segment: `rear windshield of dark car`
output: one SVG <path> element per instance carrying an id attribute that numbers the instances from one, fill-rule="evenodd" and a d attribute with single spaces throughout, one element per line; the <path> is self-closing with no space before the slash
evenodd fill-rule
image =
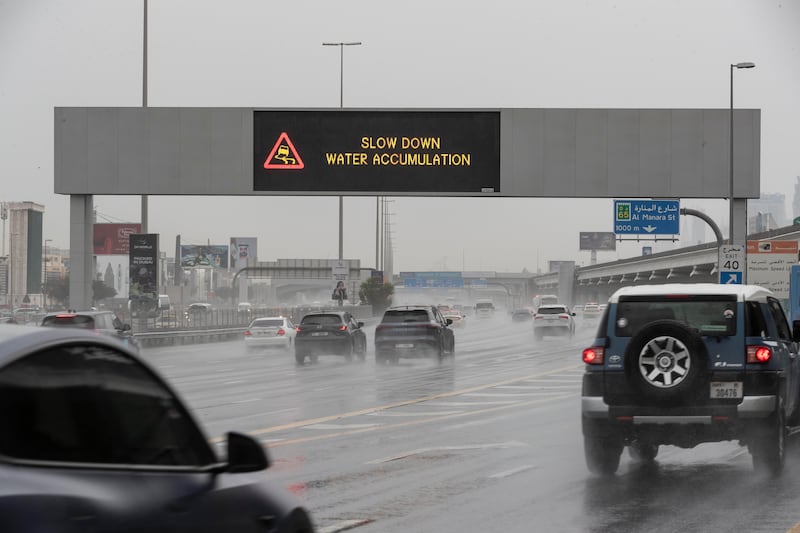
<path id="1" fill-rule="evenodd" d="M 94 329 L 94 320 L 92 317 L 79 315 L 69 315 L 61 316 L 55 315 L 57 316 L 49 316 L 44 318 L 42 322 L 42 326 L 59 327 L 73 327 L 89 329 Z"/>
<path id="2" fill-rule="evenodd" d="M 717 336 L 730 336 L 736 334 L 736 321 L 737 309 L 735 297 L 713 296 L 678 298 L 674 297 L 650 297 L 644 300 L 620 299 L 615 319 L 616 336 L 631 337 L 648 323 L 658 320 L 677 320 L 699 331 L 702 335 Z"/>
<path id="3" fill-rule="evenodd" d="M 305 316 L 302 320 L 301 325 L 338 325 L 342 323 L 342 319 L 338 315 L 330 314 L 321 314 L 319 315 L 315 315 Z"/>
<path id="4" fill-rule="evenodd" d="M 541 307 L 537 310 L 537 314 L 543 315 L 548 314 L 564 314 L 567 312 L 565 308 L 561 307 Z"/>
<path id="5" fill-rule="evenodd" d="M 382 323 L 393 323 L 426 322 L 430 321 L 429 316 L 426 310 L 420 310 L 402 310 L 388 311 L 383 315 Z"/>
<path id="6" fill-rule="evenodd" d="M 283 319 L 260 319 L 262 320 L 257 320 L 252 323 L 251 327 L 279 327 L 283 325 Z"/>

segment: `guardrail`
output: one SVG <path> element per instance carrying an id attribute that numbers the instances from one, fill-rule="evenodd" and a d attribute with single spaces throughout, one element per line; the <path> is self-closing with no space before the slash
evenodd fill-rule
<path id="1" fill-rule="evenodd" d="M 234 327 L 230 328 L 199 329 L 185 330 L 165 329 L 143 332 L 134 334 L 134 337 L 142 347 L 163 346 L 169 346 L 200 343 L 226 341 L 242 339 L 246 327 Z"/>

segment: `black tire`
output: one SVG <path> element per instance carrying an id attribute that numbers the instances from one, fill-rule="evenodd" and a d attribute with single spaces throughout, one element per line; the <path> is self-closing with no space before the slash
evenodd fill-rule
<path id="1" fill-rule="evenodd" d="M 303 366 L 304 364 L 305 359 L 305 355 L 296 351 L 295 352 L 295 360 L 297 365 L 299 366 Z"/>
<path id="2" fill-rule="evenodd" d="M 660 405 L 693 404 L 707 396 L 707 350 L 699 333 L 695 330 L 678 321 L 672 320 L 659 320 L 648 324 L 632 337 L 625 354 L 625 368 L 629 381 L 639 393 L 643 402 Z"/>
<path id="3" fill-rule="evenodd" d="M 754 469 L 757 473 L 773 477 L 779 476 L 783 469 L 785 461 L 786 433 L 785 419 L 781 408 L 777 413 L 769 417 L 760 427 L 754 428 L 749 445 L 749 450 L 751 454 Z"/>
<path id="4" fill-rule="evenodd" d="M 586 464 L 590 472 L 596 475 L 603 476 L 610 476 L 616 473 L 619 466 L 623 446 L 620 441 L 613 439 L 607 439 L 591 436 L 584 436 L 584 448 Z"/>
<path id="5" fill-rule="evenodd" d="M 658 454 L 659 446 L 654 444 L 648 444 L 636 442 L 630 445 L 628 449 L 629 456 L 635 461 L 640 462 L 653 462 Z"/>
<path id="6" fill-rule="evenodd" d="M 376 350 L 375 355 L 375 361 L 376 365 L 387 364 L 388 362 L 388 357 L 381 352 L 380 352 Z"/>
<path id="7" fill-rule="evenodd" d="M 356 342 L 352 340 L 349 344 L 345 349 L 343 353 L 344 357 L 347 362 L 351 362 L 353 358 L 354 351 L 354 342 Z"/>

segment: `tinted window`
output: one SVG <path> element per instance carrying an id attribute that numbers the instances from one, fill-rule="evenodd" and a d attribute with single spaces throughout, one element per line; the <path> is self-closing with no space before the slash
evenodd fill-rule
<path id="1" fill-rule="evenodd" d="M 303 318 L 300 325 L 339 325 L 342 323 L 342 319 L 338 315 L 330 314 L 322 314 L 318 315 L 308 315 Z"/>
<path id="2" fill-rule="evenodd" d="M 670 297 L 656 297 L 621 299 L 617 307 L 616 322 L 616 336 L 631 337 L 648 323 L 658 320 L 676 320 L 682 322 L 706 335 L 734 335 L 736 331 L 736 302 L 734 297 L 691 296 L 682 298 Z"/>
<path id="3" fill-rule="evenodd" d="M 383 323 L 399 322 L 429 322 L 430 320 L 427 310 L 422 309 L 415 310 L 394 310 L 386 311 L 382 320 Z"/>
<path id="4" fill-rule="evenodd" d="M 552 314 L 566 314 L 567 312 L 566 307 L 541 307 L 537 310 L 537 314 L 543 315 Z"/>
<path id="5" fill-rule="evenodd" d="M 762 337 L 766 337 L 768 333 L 767 323 L 762 312 L 762 306 L 760 303 L 750 301 L 745 303 L 746 314 L 745 318 L 746 336 Z"/>
<path id="6" fill-rule="evenodd" d="M 768 306 L 776 325 L 779 338 L 790 342 L 792 338 L 786 317 L 780 305 L 776 300 L 770 299 L 768 302 Z"/>
<path id="7" fill-rule="evenodd" d="M 11 364 L 0 371 L 0 402 L 4 407 L 0 412 L 0 453 L 14 458 L 34 460 L 110 464 L 158 465 L 205 465 L 216 460 L 204 437 L 182 406 L 162 384 L 148 370 L 125 354 L 107 348 L 83 345 L 54 348 L 33 354 Z"/>
<path id="8" fill-rule="evenodd" d="M 283 319 L 260 319 L 253 322 L 250 327 L 283 327 Z"/>
<path id="9" fill-rule="evenodd" d="M 81 315 L 63 314 L 65 315 L 55 315 L 43 317 L 42 326 L 59 327 L 75 327 L 89 329 L 93 329 L 95 322 L 91 316 Z"/>

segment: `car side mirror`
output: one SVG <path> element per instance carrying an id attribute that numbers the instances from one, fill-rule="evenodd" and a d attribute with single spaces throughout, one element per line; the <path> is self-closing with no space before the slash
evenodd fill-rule
<path id="1" fill-rule="evenodd" d="M 124 331 L 130 331 L 131 329 L 131 325 L 127 323 L 123 323 L 121 327 L 121 330 Z"/>
<path id="2" fill-rule="evenodd" d="M 451 325 L 453 322 L 453 320 L 449 318 L 447 318 L 446 321 L 447 325 Z"/>
<path id="3" fill-rule="evenodd" d="M 262 471 L 266 469 L 270 466 L 270 462 L 263 445 L 251 436 L 235 432 L 229 432 L 227 435 L 227 451 L 228 457 L 226 471 L 232 473 L 241 473 Z"/>
<path id="4" fill-rule="evenodd" d="M 362 321 L 358 321 L 357 323 L 359 328 L 365 327 L 364 326 L 364 322 Z"/>

